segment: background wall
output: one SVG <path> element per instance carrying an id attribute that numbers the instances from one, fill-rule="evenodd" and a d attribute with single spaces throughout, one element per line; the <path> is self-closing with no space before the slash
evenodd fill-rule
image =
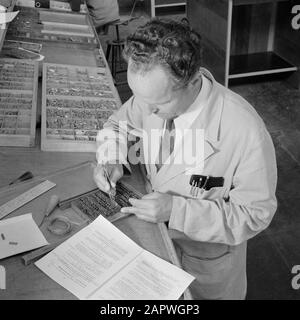
<path id="1" fill-rule="evenodd" d="M 120 10 L 122 11 L 122 9 L 126 9 L 130 8 L 131 9 L 133 5 L 134 1 L 135 0 L 118 0 Z M 139 0 L 136 5 L 137 7 L 142 8 L 144 7 L 145 1 L 143 0 Z"/>

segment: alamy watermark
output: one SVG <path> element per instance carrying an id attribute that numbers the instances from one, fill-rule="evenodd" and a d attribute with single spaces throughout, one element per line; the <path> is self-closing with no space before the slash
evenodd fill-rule
<path id="1" fill-rule="evenodd" d="M 294 265 L 291 272 L 293 272 L 291 273 L 296 275 L 292 278 L 291 284 L 293 289 L 297 290 L 300 289 L 300 265 Z"/>
<path id="2" fill-rule="evenodd" d="M 292 8 L 291 13 L 294 15 L 291 21 L 291 25 L 294 30 L 299 30 L 300 28 L 300 4 L 298 5 L 294 5 Z"/>
<path id="3" fill-rule="evenodd" d="M 187 171 L 192 172 L 194 168 L 198 172 L 203 169 L 204 161 L 204 144 L 205 140 L 204 133 L 204 129 L 183 129 L 177 128 L 168 133 L 162 129 L 152 129 L 148 131 L 142 129 L 138 130 L 129 130 L 126 121 L 121 121 L 116 125 L 115 130 L 112 128 L 105 128 L 98 133 L 97 140 L 97 157 L 98 163 L 114 162 L 114 160 L 123 163 L 129 162 L 132 164 L 142 163 L 148 165 L 154 165 L 160 162 L 164 164 L 181 165 L 185 166 Z M 161 148 L 162 140 L 171 142 L 174 138 L 174 148 L 171 148 L 171 143 L 164 145 L 164 153 L 166 157 L 162 156 Z M 169 148 L 167 151 L 166 146 Z"/>

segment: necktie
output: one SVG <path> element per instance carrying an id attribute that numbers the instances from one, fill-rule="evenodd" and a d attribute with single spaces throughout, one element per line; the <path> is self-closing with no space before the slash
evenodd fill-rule
<path id="1" fill-rule="evenodd" d="M 160 169 L 174 149 L 175 135 L 175 130 L 174 119 L 167 119 L 166 122 L 165 131 L 163 137 L 162 137 L 160 146 L 159 153 L 156 165 L 157 169 L 157 171 L 160 170 Z"/>

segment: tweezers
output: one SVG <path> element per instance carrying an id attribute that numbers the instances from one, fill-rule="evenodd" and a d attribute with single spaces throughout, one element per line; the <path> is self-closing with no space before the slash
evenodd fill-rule
<path id="1" fill-rule="evenodd" d="M 109 184 L 110 188 L 109 192 L 108 193 L 109 196 L 111 201 L 113 201 L 115 204 L 116 188 L 112 187 L 111 181 L 108 173 L 106 168 L 105 167 L 103 168 L 105 176 Z"/>

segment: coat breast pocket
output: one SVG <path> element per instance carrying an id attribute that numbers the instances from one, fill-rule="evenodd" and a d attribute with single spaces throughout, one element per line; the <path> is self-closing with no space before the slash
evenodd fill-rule
<path id="1" fill-rule="evenodd" d="M 189 174 L 184 173 L 177 176 L 171 180 L 173 184 L 168 184 L 168 187 L 165 189 L 161 189 L 161 192 L 171 192 L 176 195 L 180 195 L 187 198 L 198 199 L 211 199 L 224 198 L 226 191 L 226 186 L 221 186 L 219 181 L 216 181 L 219 183 L 218 186 L 212 186 L 213 183 L 215 183 L 215 180 L 212 181 L 212 183 L 210 182 L 209 188 L 203 188 L 203 182 L 200 187 L 197 183 L 192 184 L 192 178 L 193 176 Z M 167 188 L 172 187 L 169 189 Z"/>
<path id="2" fill-rule="evenodd" d="M 213 200 L 214 199 L 223 198 L 224 195 L 226 191 L 225 190 L 223 187 L 214 187 L 209 190 L 200 189 L 198 193 L 197 192 L 195 198 L 205 199 L 209 200 L 209 199 Z"/>
<path id="3" fill-rule="evenodd" d="M 209 175 L 204 175 L 206 174 L 200 175 L 195 174 L 190 176 L 189 182 L 190 188 L 190 194 L 193 198 L 208 199 L 212 199 L 221 198 L 225 194 L 224 183 L 224 178 L 222 177 L 217 177 Z"/>
<path id="4" fill-rule="evenodd" d="M 212 200 L 221 198 L 225 198 L 224 197 L 226 193 L 226 189 L 223 187 L 213 187 L 208 190 L 204 190 L 203 188 L 197 188 L 190 186 L 189 196 L 192 198 L 197 199 L 201 199 Z"/>

